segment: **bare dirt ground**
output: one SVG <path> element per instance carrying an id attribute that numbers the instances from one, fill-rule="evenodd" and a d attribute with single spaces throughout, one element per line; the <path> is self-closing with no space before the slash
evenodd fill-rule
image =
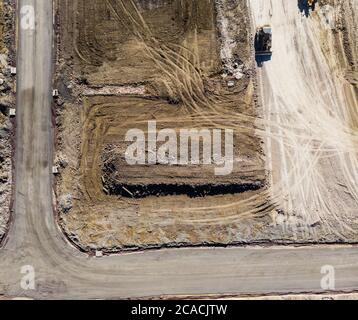
<path id="1" fill-rule="evenodd" d="M 15 9 L 13 1 L 1 1 L 0 4 L 0 242 L 6 232 L 10 216 L 10 208 L 12 188 L 12 150 L 11 146 L 13 127 L 13 123 L 9 117 L 9 111 L 14 105 L 14 97 L 13 93 L 14 83 L 9 67 L 13 65 L 14 59 L 12 48 L 14 39 L 13 35 L 14 29 L 14 11 Z"/>
<path id="2" fill-rule="evenodd" d="M 158 66 L 158 56 L 153 58 L 152 54 L 160 56 L 160 52 L 153 52 L 148 45 L 157 39 L 179 53 L 181 49 L 187 53 L 196 50 L 200 58 L 201 71 L 209 73 L 218 68 L 217 51 L 215 40 L 213 6 L 204 1 L 198 1 L 195 5 L 188 1 L 135 1 L 135 6 L 131 6 L 131 1 L 89 1 L 69 1 L 62 11 L 61 22 L 64 29 L 62 35 L 67 34 L 68 40 L 64 37 L 62 43 L 73 43 L 75 53 L 77 53 L 74 63 L 75 71 L 82 74 L 84 80 L 90 84 L 112 84 L 155 82 L 162 70 Z M 141 25 L 137 24 L 142 17 L 146 23 Z M 140 10 L 141 18 L 137 14 L 136 10 Z M 157 73 L 153 74 L 153 68 L 157 68 Z M 198 27 L 196 34 L 193 30 Z"/>
<path id="3" fill-rule="evenodd" d="M 93 1 L 84 8 L 82 1 L 72 1 L 59 9 L 59 72 L 58 83 L 61 93 L 58 103 L 58 164 L 61 169 L 57 181 L 57 190 L 61 225 L 70 239 L 83 249 L 103 249 L 110 251 L 125 249 L 171 246 L 238 243 L 255 238 L 258 231 L 268 223 L 268 215 L 260 212 L 271 205 L 265 194 L 266 174 L 260 140 L 255 135 L 254 121 L 256 116 L 254 106 L 253 61 L 249 34 L 245 26 L 248 22 L 246 4 L 229 1 L 199 1 L 195 2 L 174 0 L 157 2 L 133 1 Z M 233 174 L 227 177 L 214 177 L 211 167 L 129 166 L 123 161 L 124 137 L 126 131 L 132 128 L 144 129 L 148 120 L 156 120 L 159 128 L 235 128 L 235 161 Z M 234 20 L 242 22 L 231 29 L 226 26 Z M 217 8 L 223 20 L 223 24 L 217 24 Z M 246 222 L 254 216 L 259 218 L 257 222 Z M 112 49 L 102 46 L 102 42 L 112 45 Z M 109 173 L 108 167 L 119 169 Z M 238 120 L 232 120 L 234 114 Z"/>
<path id="4" fill-rule="evenodd" d="M 34 6 L 38 23 L 35 31 L 21 29 L 19 33 L 19 44 L 18 67 L 19 71 L 18 104 L 17 130 L 16 185 L 16 200 L 14 204 L 14 220 L 5 246 L 0 252 L 0 295 L 16 297 L 23 296 L 40 299 L 73 299 L 78 298 L 95 299 L 134 298 L 140 296 L 173 295 L 241 294 L 250 295 L 270 294 L 277 293 L 281 294 L 309 292 L 322 292 L 320 285 L 322 266 L 328 264 L 336 267 L 337 275 L 335 292 L 353 292 L 358 286 L 357 251 L 355 246 L 343 246 L 285 247 L 211 248 L 205 248 L 149 251 L 138 254 L 115 255 L 101 259 L 93 259 L 69 246 L 57 226 L 52 212 L 53 202 L 50 171 L 52 164 L 53 146 L 50 103 L 51 99 L 52 53 L 52 1 L 20 0 L 19 5 L 28 4 Z M 19 270 L 28 263 L 36 269 L 36 289 L 25 292 L 19 285 Z M 34 90 L 28 91 L 35 83 Z M 284 15 L 281 21 L 287 22 Z M 283 1 L 286 5 L 291 2 Z"/>
<path id="5" fill-rule="evenodd" d="M 346 80 L 347 68 L 346 57 L 347 48 L 356 46 L 356 39 L 344 44 L 342 40 L 347 38 L 349 28 L 341 28 L 342 24 L 351 25 L 357 18 L 342 15 L 342 7 L 349 5 L 349 1 L 318 2 L 314 11 L 298 10 L 296 3 L 277 0 L 269 2 L 261 0 L 250 0 L 255 26 L 270 23 L 276 35 L 273 39 L 274 54 L 271 61 L 266 62 L 259 72 L 261 81 L 260 88 L 265 115 L 267 143 L 267 164 L 270 175 L 270 181 L 272 196 L 284 213 L 274 217 L 279 227 L 294 230 L 286 233 L 288 239 L 301 242 L 357 242 L 357 215 L 358 211 L 357 184 L 357 102 L 354 92 L 357 88 Z M 271 240 L 278 235 L 272 233 Z"/>
<path id="6" fill-rule="evenodd" d="M 58 59 L 56 83 L 60 91 L 56 109 L 58 130 L 57 163 L 60 169 L 56 184 L 60 225 L 71 241 L 84 250 L 112 251 L 178 246 L 221 245 L 248 243 L 356 242 L 356 223 L 355 178 L 351 171 L 357 160 L 351 152 L 341 156 L 349 158 L 339 170 L 322 141 L 321 122 L 327 130 L 332 123 L 332 113 L 346 124 L 340 125 L 343 144 L 356 132 L 356 39 L 355 32 L 356 16 L 351 11 L 354 1 L 322 1 L 307 17 L 296 3 L 288 6 L 275 1 L 275 11 L 253 8 L 256 13 L 262 12 L 262 16 L 256 17 L 258 23 L 267 23 L 272 17 L 274 25 L 288 30 L 276 34 L 297 34 L 297 28 L 302 28 L 290 51 L 284 53 L 285 40 L 279 45 L 279 37 L 274 38 L 276 59 L 265 66 L 263 79 L 271 83 L 263 89 L 271 90 L 277 98 L 275 105 L 283 108 L 279 111 L 272 107 L 259 109 L 252 46 L 252 36 L 249 31 L 250 15 L 245 2 L 224 0 L 212 2 L 168 1 L 78 1 L 59 2 L 57 19 L 58 25 Z M 178 168 L 158 166 L 130 167 L 123 161 L 124 135 L 129 128 L 144 128 L 147 120 L 157 120 L 160 127 L 178 129 L 182 126 L 235 129 L 235 157 L 237 166 L 229 179 L 211 177 L 207 168 Z M 269 136 L 273 140 L 266 145 L 269 151 L 267 160 L 262 153 L 262 142 Z M 295 78 L 296 62 L 298 68 L 306 55 L 310 61 Z M 310 84 L 315 67 L 322 81 Z M 284 13 L 278 12 L 280 6 L 290 14 L 283 25 Z M 270 177 L 271 189 L 266 188 L 267 172 L 274 172 Z M 336 109 L 342 100 L 349 108 Z M 281 160 L 274 153 L 281 149 Z M 292 171 L 289 166 L 294 162 L 298 163 Z M 260 1 L 250 1 L 251 5 L 259 5 Z M 287 146 L 295 151 L 282 151 Z M 341 216 L 339 230 L 335 227 Z M 320 90 L 324 92 L 312 100 Z M 280 51 L 284 59 L 279 62 Z M 306 179 L 307 170 L 312 174 Z M 316 165 L 318 155 L 321 162 Z"/>

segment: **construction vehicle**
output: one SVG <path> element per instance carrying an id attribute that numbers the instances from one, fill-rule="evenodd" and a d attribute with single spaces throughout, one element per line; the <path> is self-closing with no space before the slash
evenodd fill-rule
<path id="1" fill-rule="evenodd" d="M 256 32 L 255 39 L 255 45 L 256 57 L 265 57 L 270 58 L 272 55 L 272 30 L 271 26 L 267 25 L 261 27 L 259 27 Z"/>
<path id="2" fill-rule="evenodd" d="M 316 1 L 317 0 L 307 0 L 307 6 L 310 8 L 314 9 L 314 8 Z"/>
<path id="3" fill-rule="evenodd" d="M 308 15 L 308 11 L 311 10 L 315 10 L 315 6 L 317 2 L 317 0 L 298 0 L 298 5 L 300 9 L 301 12 L 305 12 L 307 16 Z"/>

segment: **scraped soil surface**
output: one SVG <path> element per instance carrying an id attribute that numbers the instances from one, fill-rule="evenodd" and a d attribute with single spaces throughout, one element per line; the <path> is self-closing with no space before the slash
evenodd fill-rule
<path id="1" fill-rule="evenodd" d="M 317 241 L 317 223 L 310 225 L 301 224 L 298 218 L 288 216 L 273 199 L 267 185 L 267 173 L 260 135 L 263 131 L 262 111 L 257 104 L 255 66 L 248 8 L 246 2 L 237 0 L 183 0 L 129 1 L 118 0 L 98 1 L 75 0 L 57 3 L 58 52 L 56 84 L 60 91 L 56 109 L 58 134 L 56 163 L 59 169 L 56 181 L 59 222 L 65 233 L 74 244 L 86 251 L 100 250 L 107 252 L 178 246 L 222 245 L 270 242 L 288 243 Z M 143 165 L 129 166 L 124 159 L 124 153 L 128 145 L 124 138 L 129 129 L 139 128 L 145 132 L 148 121 L 157 121 L 158 129 L 168 128 L 178 131 L 183 128 L 234 129 L 234 164 L 232 174 L 227 176 L 213 176 L 213 165 Z M 341 23 L 341 28 L 318 28 L 322 38 L 321 49 L 328 61 L 341 61 L 341 66 L 329 65 L 333 72 L 343 72 L 348 83 L 355 83 L 354 31 L 355 16 L 341 16 L 346 9 L 341 2 L 334 19 Z M 327 25 L 323 1 L 307 19 L 321 19 L 323 25 Z M 318 232 L 320 241 L 337 241 L 334 235 Z M 350 88 L 347 93 L 355 104 Z M 336 60 L 331 57 L 340 55 Z"/>
<path id="2" fill-rule="evenodd" d="M 61 22 L 63 29 L 63 44 L 67 45 L 72 42 L 76 53 L 74 64 L 76 71 L 82 74 L 89 84 L 113 84 L 155 82 L 157 77 L 162 77 L 166 71 L 163 63 L 166 54 L 173 54 L 178 63 L 184 62 L 183 58 L 194 54 L 201 59 L 197 62 L 203 72 L 209 73 L 219 68 L 218 52 L 216 44 L 216 38 L 213 1 L 180 1 L 176 0 L 160 1 L 93 1 L 79 0 L 68 2 L 62 11 Z"/>
<path id="3" fill-rule="evenodd" d="M 273 207 L 266 195 L 266 175 L 261 140 L 256 136 L 253 67 L 250 35 L 246 29 L 247 9 L 240 1 L 220 1 L 221 14 L 227 12 L 226 21 L 243 21 L 238 34 L 238 27 L 229 32 L 217 20 L 217 8 L 214 1 L 89 1 L 76 0 L 59 6 L 57 87 L 61 90 L 57 101 L 58 149 L 56 161 L 61 173 L 57 176 L 57 194 L 60 224 L 70 239 L 83 250 L 103 250 L 107 252 L 170 246 L 225 245 L 253 240 L 270 221 L 268 213 Z M 124 152 L 129 144 L 124 140 L 127 130 L 137 128 L 146 132 L 149 120 L 156 120 L 158 129 L 234 129 L 234 162 L 232 175 L 216 177 L 213 165 L 143 165 L 129 166 L 124 159 Z"/>

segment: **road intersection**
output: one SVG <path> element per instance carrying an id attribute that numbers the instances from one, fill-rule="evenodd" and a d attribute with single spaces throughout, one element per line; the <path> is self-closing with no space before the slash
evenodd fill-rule
<path id="1" fill-rule="evenodd" d="M 274 247 L 251 247 L 172 249 L 125 254 L 99 258 L 89 257 L 71 246 L 65 238 L 58 226 L 53 211 L 52 171 L 53 149 L 54 145 L 51 104 L 53 64 L 53 3 L 47 0 L 19 0 L 18 6 L 30 5 L 35 8 L 36 26 L 34 30 L 19 30 L 18 58 L 16 160 L 16 186 L 13 219 L 6 243 L 0 251 L 0 295 L 15 297 L 28 297 L 40 299 L 72 299 L 77 298 L 94 299 L 98 298 L 105 299 L 164 295 L 257 294 L 316 293 L 326 291 L 321 287 L 322 267 L 328 265 L 334 266 L 336 272 L 335 291 L 340 292 L 351 292 L 358 289 L 358 249 L 354 246 Z M 32 266 L 35 272 L 35 290 L 24 290 L 21 286 L 23 266 Z"/>

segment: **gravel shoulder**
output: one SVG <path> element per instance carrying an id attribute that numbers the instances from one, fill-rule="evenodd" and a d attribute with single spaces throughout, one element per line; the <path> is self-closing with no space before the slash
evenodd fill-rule
<path id="1" fill-rule="evenodd" d="M 0 242 L 6 234 L 10 219 L 10 212 L 12 193 L 12 146 L 14 127 L 12 119 L 10 117 L 10 109 L 15 107 L 14 87 L 15 85 L 14 78 L 11 74 L 10 67 L 15 65 L 14 44 L 14 36 L 15 32 L 14 27 L 15 5 L 14 1 L 1 1 L 0 6 Z"/>

